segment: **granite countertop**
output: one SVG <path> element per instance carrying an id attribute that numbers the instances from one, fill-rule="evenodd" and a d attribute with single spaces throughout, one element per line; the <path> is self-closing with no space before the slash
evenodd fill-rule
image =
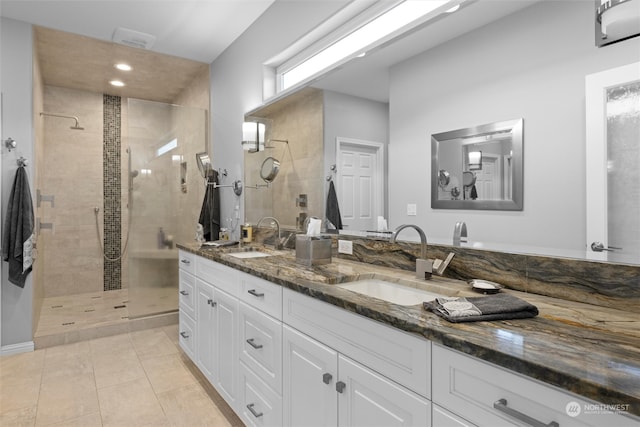
<path id="1" fill-rule="evenodd" d="M 218 262 L 364 316 L 390 325 L 484 360 L 602 403 L 614 405 L 628 405 L 628 413 L 640 416 L 640 317 L 635 313 L 506 289 L 502 291 L 514 295 L 538 307 L 540 313 L 536 318 L 485 322 L 451 323 L 419 306 L 400 306 L 343 289 L 334 285 L 362 277 L 391 276 L 407 284 L 413 284 L 426 290 L 450 296 L 479 296 L 465 282 L 436 276 L 428 281 L 415 280 L 412 272 L 334 258 L 331 264 L 312 267 L 307 267 L 296 263 L 294 251 L 272 251 L 273 257 L 239 259 L 228 254 L 232 252 L 260 249 L 269 252 L 270 248 L 252 244 L 241 248 L 221 249 L 200 248 L 198 244 L 180 244 L 179 248 L 211 260 Z"/>

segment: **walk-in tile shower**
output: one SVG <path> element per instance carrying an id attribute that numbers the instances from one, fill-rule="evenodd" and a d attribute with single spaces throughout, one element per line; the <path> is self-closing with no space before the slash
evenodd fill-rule
<path id="1" fill-rule="evenodd" d="M 36 139 L 36 187 L 45 198 L 37 205 L 36 216 L 41 224 L 51 224 L 37 230 L 38 260 L 34 279 L 43 292 L 42 310 L 35 337 L 86 328 L 94 324 L 118 322 L 177 310 L 177 242 L 190 240 L 193 236 L 205 188 L 195 164 L 195 153 L 206 149 L 206 111 L 199 109 L 44 85 L 43 110 L 59 115 L 78 117 L 84 130 L 73 130 L 63 117 L 40 115 L 42 136 Z M 52 197 L 56 203 L 47 203 L 46 197 Z"/>

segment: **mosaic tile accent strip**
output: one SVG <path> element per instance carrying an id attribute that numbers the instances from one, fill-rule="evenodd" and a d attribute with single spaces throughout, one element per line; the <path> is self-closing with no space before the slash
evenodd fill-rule
<path id="1" fill-rule="evenodd" d="M 122 264 L 119 258 L 121 250 L 121 115 L 121 97 L 103 94 L 103 157 L 104 223 L 104 251 L 106 256 L 117 261 L 104 260 L 104 291 L 122 289 Z"/>

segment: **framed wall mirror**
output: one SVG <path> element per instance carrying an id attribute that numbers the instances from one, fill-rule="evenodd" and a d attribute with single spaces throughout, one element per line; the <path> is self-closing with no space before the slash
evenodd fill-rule
<path id="1" fill-rule="evenodd" d="M 523 119 L 520 118 L 435 134 L 431 135 L 432 167 L 431 206 L 435 209 L 506 210 L 523 210 Z"/>

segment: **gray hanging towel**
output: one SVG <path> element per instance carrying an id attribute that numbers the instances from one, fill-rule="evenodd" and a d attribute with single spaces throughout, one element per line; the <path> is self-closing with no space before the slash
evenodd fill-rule
<path id="1" fill-rule="evenodd" d="M 333 224 L 336 230 L 340 230 L 344 228 L 343 227 L 338 201 L 333 181 L 330 181 L 328 193 L 327 197 L 326 210 L 326 215 L 327 219 Z"/>
<path id="2" fill-rule="evenodd" d="M 22 288 L 25 284 L 26 278 L 32 269 L 32 263 L 34 218 L 33 205 L 26 171 L 22 165 L 17 170 L 10 195 L 5 219 L 2 250 L 3 260 L 9 262 L 9 272 L 8 277 L 10 282 Z"/>
<path id="3" fill-rule="evenodd" d="M 220 204 L 219 189 L 215 188 L 213 184 L 218 182 L 218 172 L 214 169 L 208 178 L 206 190 L 198 223 L 199 222 L 203 227 L 205 241 L 213 241 L 218 240 L 220 228 Z"/>

